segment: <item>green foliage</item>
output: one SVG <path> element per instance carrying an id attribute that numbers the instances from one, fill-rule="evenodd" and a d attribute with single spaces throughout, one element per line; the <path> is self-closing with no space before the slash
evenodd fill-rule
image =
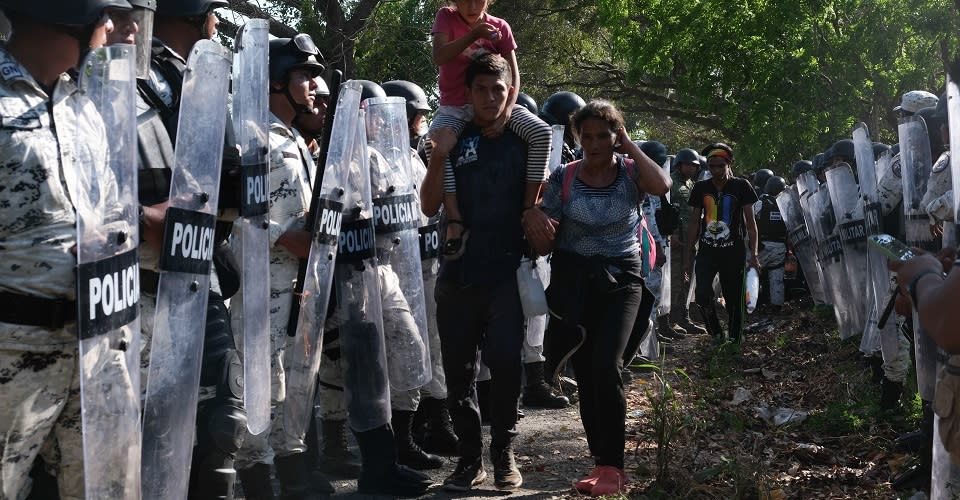
<path id="1" fill-rule="evenodd" d="M 418 0 L 398 0 L 396 1 L 381 1 L 356 44 L 356 77 L 379 82 L 394 80 L 407 80 L 417 83 L 431 96 L 436 99 L 437 70 L 432 61 L 432 50 L 430 40 L 430 33 L 437 6 L 434 2 L 425 2 Z"/>

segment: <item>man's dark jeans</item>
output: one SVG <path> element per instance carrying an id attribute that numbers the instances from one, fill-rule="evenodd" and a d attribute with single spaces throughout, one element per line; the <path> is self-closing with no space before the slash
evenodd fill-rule
<path id="1" fill-rule="evenodd" d="M 447 379 L 448 401 L 455 430 L 460 442 L 460 456 L 471 458 L 482 456 L 482 430 L 476 388 L 480 357 L 491 372 L 490 405 L 492 447 L 506 447 L 517 433 L 516 429 L 518 402 L 521 390 L 521 350 L 524 337 L 524 317 L 515 279 L 507 279 L 495 285 L 461 285 L 449 280 L 438 280 L 436 289 L 437 321 L 444 367 Z"/>
<path id="2" fill-rule="evenodd" d="M 742 336 L 744 312 L 744 275 L 746 251 L 742 243 L 726 248 L 714 248 L 701 244 L 695 260 L 695 274 L 696 278 L 695 301 L 697 305 L 706 310 L 704 320 L 709 323 L 711 318 L 715 318 L 713 280 L 718 273 L 729 324 L 729 336 L 731 340 L 740 341 Z M 719 335 L 723 333 L 719 330 L 711 334 Z M 711 329 L 719 325 L 717 321 Z"/>

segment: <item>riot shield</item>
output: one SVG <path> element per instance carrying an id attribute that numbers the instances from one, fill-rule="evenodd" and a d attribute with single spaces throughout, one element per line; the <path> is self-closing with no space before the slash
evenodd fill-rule
<path id="1" fill-rule="evenodd" d="M 859 194 L 859 187 L 849 164 L 842 163 L 828 167 L 825 172 L 837 231 L 843 251 L 843 262 L 846 273 L 843 281 L 848 284 L 851 295 L 847 295 L 848 319 L 848 326 L 852 335 L 862 335 L 865 330 L 868 311 L 865 293 L 858 293 L 867 287 L 868 281 L 867 243 L 864 224 L 863 209 Z"/>
<path id="2" fill-rule="evenodd" d="M 781 192 L 777 197 L 777 202 L 788 233 L 788 238 L 798 259 L 812 297 L 816 304 L 824 304 L 825 300 L 822 286 L 820 282 L 820 269 L 815 257 L 815 250 L 813 242 L 807 230 L 802 214 L 796 184 Z"/>
<path id="3" fill-rule="evenodd" d="M 284 355 L 286 374 L 286 397 L 283 403 L 283 425 L 291 433 L 304 436 L 310 420 L 321 357 L 324 322 L 327 315 L 344 207 L 349 199 L 344 188 L 355 152 L 354 144 L 359 117 L 356 112 L 359 107 L 361 91 L 358 83 L 350 81 L 340 85 L 332 127 L 332 133 L 320 190 L 315 193 L 317 209 L 312 230 L 313 238 L 308 259 L 296 330 L 287 334 L 294 336 L 294 341 L 287 346 Z"/>
<path id="4" fill-rule="evenodd" d="M 946 87 L 949 134 L 949 150 L 955 153 L 950 156 L 950 166 L 952 178 L 954 217 L 954 223 L 960 223 L 960 188 L 960 87 L 948 75 Z"/>
<path id="5" fill-rule="evenodd" d="M 551 148 L 549 162 L 549 172 L 552 173 L 562 164 L 562 156 L 564 141 L 565 125 L 552 125 Z"/>
<path id="6" fill-rule="evenodd" d="M 932 168 L 932 161 L 925 121 L 918 117 L 912 116 L 901 119 L 898 127 L 901 149 L 901 176 L 903 191 L 903 203 L 905 219 L 906 244 L 934 251 L 940 249 L 929 230 L 929 219 L 921 204 Z M 919 320 L 919 315 L 914 310 L 913 318 L 916 373 L 919 393 L 923 400 L 931 401 L 934 396 L 936 377 L 936 345 L 923 330 Z"/>
<path id="7" fill-rule="evenodd" d="M 826 271 L 827 266 L 821 259 L 822 254 L 821 245 L 822 239 L 817 230 L 818 224 L 810 205 L 810 197 L 819 185 L 814 172 L 809 171 L 802 174 L 797 180 L 797 186 L 799 198 L 799 203 L 806 228 L 811 237 L 811 246 L 819 273 L 819 279 L 824 295 L 825 303 L 834 305 L 834 290 L 831 277 Z M 837 314 L 836 307 L 834 307 L 835 316 Z M 813 190 L 808 189 L 813 186 Z"/>
<path id="8" fill-rule="evenodd" d="M 662 235 L 662 250 L 665 256 L 665 260 L 662 269 L 660 296 L 658 306 L 658 316 L 669 315 L 672 306 L 671 271 L 672 266 L 671 259 L 671 237 L 668 235 Z M 670 159 L 668 158 L 662 166 L 666 176 L 670 178 Z M 668 190 L 663 197 L 658 200 L 662 203 L 664 199 L 669 205 L 670 201 L 670 191 Z"/>
<path id="9" fill-rule="evenodd" d="M 898 127 L 901 148 L 900 152 L 901 176 L 903 195 L 903 206 L 905 218 L 905 229 L 906 243 L 932 251 L 939 250 L 939 244 L 934 243 L 934 239 L 929 230 L 929 218 L 924 209 L 922 202 L 926 190 L 932 167 L 932 160 L 927 129 L 923 119 L 916 116 L 902 118 Z"/>
<path id="10" fill-rule="evenodd" d="M 344 380 L 344 389 L 350 425 L 354 431 L 361 432 L 373 429 L 388 423 L 391 417 L 390 394 L 381 305 L 381 287 L 386 283 L 390 286 L 398 286 L 392 273 L 385 274 L 378 269 L 374 228 L 374 206 L 372 202 L 364 112 L 360 111 L 360 119 L 355 128 L 354 160 L 346 184 L 348 207 L 344 210 L 334 279 L 337 293 L 337 313 L 333 318 L 339 329 Z"/>
<path id="11" fill-rule="evenodd" d="M 99 171 L 93 166 L 104 159 L 81 156 L 75 179 L 80 185 L 70 192 L 89 195 L 74 198 L 77 222 L 77 270 L 78 328 L 79 339 L 85 498 L 140 498 L 140 445 L 139 351 L 140 347 L 139 296 L 137 166 L 135 51 L 129 44 L 91 50 L 80 69 L 79 82 L 81 92 L 91 100 L 103 119 L 107 140 L 108 171 Z M 90 124 L 81 124 L 76 129 L 78 133 L 76 152 L 89 151 Z"/>
<path id="12" fill-rule="evenodd" d="M 389 351 L 388 362 L 390 385 L 395 390 L 402 391 L 421 387 L 430 381 L 431 370 L 423 276 L 419 248 L 420 207 L 408 152 L 409 137 L 406 115 L 406 100 L 400 96 L 367 99 L 365 116 L 370 165 L 369 170 L 373 201 L 373 215 L 380 274 L 392 275 L 381 284 L 396 282 L 399 289 L 381 289 L 384 330 Z"/>
<path id="13" fill-rule="evenodd" d="M 236 36 L 236 50 L 233 68 L 233 124 L 241 155 L 241 190 L 240 217 L 237 221 L 240 238 L 240 253 L 243 279 L 240 307 L 233 307 L 232 312 L 240 315 L 239 322 L 243 340 L 244 400 L 248 428 L 251 434 L 260 434 L 270 426 L 271 387 L 270 358 L 272 349 L 269 328 L 269 220 L 268 107 L 268 39 L 269 25 L 266 20 L 252 19 L 245 23 Z"/>
<path id="14" fill-rule="evenodd" d="M 899 333 L 895 322 L 889 320 L 881 330 L 878 325 L 878 321 L 886 305 L 890 279 L 890 275 L 887 265 L 887 260 L 879 250 L 871 245 L 867 245 L 868 276 L 867 291 L 868 322 L 863 343 L 872 342 L 873 349 L 879 343 L 883 360 L 894 360 L 899 350 Z M 866 234 L 870 235 L 883 233 L 882 214 L 878 188 L 878 172 L 888 168 L 890 156 L 886 154 L 880 158 L 882 163 L 875 163 L 869 132 L 865 124 L 859 122 L 852 133 L 855 150 Z"/>
<path id="15" fill-rule="evenodd" d="M 849 329 L 849 315 L 850 309 L 848 301 L 850 294 L 849 290 L 845 285 L 846 281 L 844 277 L 846 271 L 843 264 L 843 248 L 839 235 L 836 230 L 836 222 L 831 203 L 828 186 L 823 184 L 815 191 L 810 192 L 807 196 L 812 221 L 812 226 L 818 242 L 818 259 L 825 276 L 830 276 L 830 291 L 841 338 L 845 339 L 855 334 Z"/>
<path id="16" fill-rule="evenodd" d="M 223 47 L 209 40 L 200 40 L 191 50 L 183 80 L 174 165 L 165 223 L 144 416 L 142 473 L 144 497 L 148 499 L 186 498 L 196 418 L 200 371 L 213 249 L 215 224 L 226 119 L 227 87 L 230 74 L 230 55 Z"/>

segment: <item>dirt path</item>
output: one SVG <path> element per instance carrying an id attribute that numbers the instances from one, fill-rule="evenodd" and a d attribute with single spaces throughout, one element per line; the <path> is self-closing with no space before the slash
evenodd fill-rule
<path id="1" fill-rule="evenodd" d="M 638 373 L 628 385 L 627 446 L 627 470 L 633 481 L 627 498 L 734 498 L 778 500 L 788 498 L 910 498 L 912 491 L 894 492 L 889 477 L 908 463 L 910 456 L 892 451 L 895 436 L 914 427 L 919 413 L 908 381 L 902 410 L 882 413 L 876 408 L 880 392 L 858 350 L 859 341 L 840 342 L 832 319 L 794 307 L 780 312 L 761 310 L 747 319 L 747 339 L 740 354 L 728 347 L 717 348 L 708 337 L 688 337 L 668 346 L 662 376 L 653 372 Z M 515 448 L 524 481 L 523 489 L 507 493 L 494 489 L 488 458 L 484 456 L 491 477 L 483 486 L 467 494 L 452 494 L 436 487 L 422 498 L 578 498 L 571 485 L 592 467 L 576 406 L 565 410 L 525 410 Z M 769 424 L 760 416 L 765 410 L 790 409 L 783 417 L 797 422 L 784 425 Z M 336 497 L 357 498 L 355 481 L 335 481 Z M 430 473 L 438 485 L 455 468 L 452 459 L 445 468 Z"/>

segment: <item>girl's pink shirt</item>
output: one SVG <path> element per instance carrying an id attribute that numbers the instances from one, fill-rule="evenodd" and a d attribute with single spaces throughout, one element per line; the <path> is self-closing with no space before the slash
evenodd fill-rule
<path id="1" fill-rule="evenodd" d="M 482 39 L 475 40 L 473 44 L 449 62 L 439 66 L 439 77 L 440 105 L 462 106 L 467 104 L 465 82 L 465 71 L 472 61 L 486 54 L 491 53 L 503 55 L 516 50 L 517 46 L 509 24 L 504 20 L 485 13 L 483 21 L 489 23 L 500 31 L 500 38 L 496 40 Z M 443 7 L 437 13 L 431 34 L 443 33 L 447 35 L 449 41 L 453 41 L 466 35 L 472 29 L 453 7 Z"/>

